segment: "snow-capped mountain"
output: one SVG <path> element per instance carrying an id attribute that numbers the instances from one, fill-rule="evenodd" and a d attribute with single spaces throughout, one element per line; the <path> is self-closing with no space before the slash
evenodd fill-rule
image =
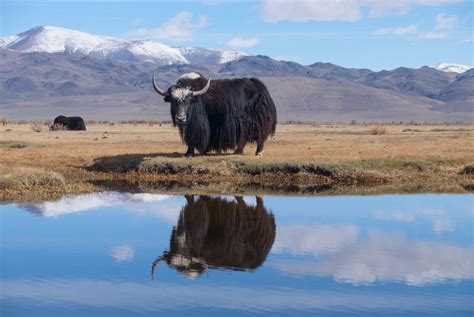
<path id="1" fill-rule="evenodd" d="M 463 73 L 472 68 L 472 66 L 463 65 L 459 64 L 443 63 L 438 63 L 438 64 L 429 67 L 446 72 Z"/>
<path id="2" fill-rule="evenodd" d="M 31 52 L 60 53 L 78 54 L 98 58 L 132 61 L 146 61 L 158 64 L 217 64 L 237 60 L 244 56 L 249 55 L 243 52 L 221 49 L 195 48 L 190 47 L 182 48 L 172 47 L 153 41 L 124 39 L 104 36 L 100 36 L 64 28 L 48 26 L 39 26 L 16 35 L 0 37 L 0 47 L 27 53 Z"/>

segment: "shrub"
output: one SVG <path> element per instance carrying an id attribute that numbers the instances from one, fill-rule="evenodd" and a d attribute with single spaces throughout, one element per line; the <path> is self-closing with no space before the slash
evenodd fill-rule
<path id="1" fill-rule="evenodd" d="M 386 133 L 386 129 L 384 125 L 380 124 L 375 124 L 371 126 L 369 132 L 373 135 L 382 135 Z"/>
<path id="2" fill-rule="evenodd" d="M 7 123 L 7 117 L 4 115 L 0 115 L 0 124 L 1 122 L 2 126 L 5 126 Z"/>
<path id="3" fill-rule="evenodd" d="M 41 132 L 43 128 L 43 126 L 41 122 L 33 122 L 31 126 L 31 129 L 36 132 Z"/>

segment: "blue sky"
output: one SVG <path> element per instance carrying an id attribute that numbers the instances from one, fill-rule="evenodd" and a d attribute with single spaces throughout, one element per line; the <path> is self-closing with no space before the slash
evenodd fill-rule
<path id="1" fill-rule="evenodd" d="M 474 65 L 473 34 L 474 0 L 292 0 L 228 1 L 209 0 L 195 1 L 59 1 L 21 1 L 2 0 L 0 4 L 0 36 L 16 34 L 39 25 L 58 26 L 95 34 L 140 39 L 150 39 L 174 46 L 193 46 L 238 49 L 254 55 L 260 54 L 279 59 L 291 60 L 304 64 L 319 62 L 331 62 L 345 67 L 368 68 L 375 70 L 396 68 L 400 66 L 417 67 L 444 62 Z"/>

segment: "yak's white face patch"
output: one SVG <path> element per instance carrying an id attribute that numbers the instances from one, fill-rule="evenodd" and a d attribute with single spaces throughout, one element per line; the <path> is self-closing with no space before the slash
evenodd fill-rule
<path id="1" fill-rule="evenodd" d="M 172 91 L 171 93 L 172 97 L 180 101 L 184 101 L 186 97 L 192 93 L 192 92 L 189 86 L 185 88 L 178 88 Z"/>
<path id="2" fill-rule="evenodd" d="M 189 72 L 191 73 L 187 73 L 180 76 L 179 79 L 196 79 L 201 77 L 201 75 L 195 72 Z"/>

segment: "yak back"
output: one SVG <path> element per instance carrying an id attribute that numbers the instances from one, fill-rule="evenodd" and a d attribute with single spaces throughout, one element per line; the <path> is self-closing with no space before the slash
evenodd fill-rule
<path id="1" fill-rule="evenodd" d="M 60 125 L 65 127 L 69 130 L 86 130 L 86 127 L 84 121 L 81 117 L 74 116 L 72 117 L 68 117 L 60 115 L 55 118 L 53 124 L 53 129 L 55 125 Z"/>
<path id="2" fill-rule="evenodd" d="M 230 79 L 212 80 L 207 94 L 197 97 L 192 106 L 188 110 L 188 116 L 190 120 L 185 128 L 183 138 L 186 144 L 195 146 L 201 152 L 200 148 L 207 144 L 207 150 L 225 151 L 236 147 L 241 137 L 248 142 L 258 142 L 266 139 L 269 135 L 274 133 L 277 121 L 275 105 L 265 85 L 258 78 L 240 78 L 236 79 Z M 193 79 L 181 78 L 176 86 L 189 87 L 193 90 L 198 90 L 205 86 L 207 79 L 203 77 Z"/>

